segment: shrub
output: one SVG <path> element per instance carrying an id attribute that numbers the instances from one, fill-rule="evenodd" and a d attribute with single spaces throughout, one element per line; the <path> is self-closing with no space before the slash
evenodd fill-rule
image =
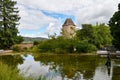
<path id="1" fill-rule="evenodd" d="M 97 50 L 95 45 L 89 43 L 85 41 L 81 41 L 77 43 L 76 48 L 76 52 L 80 52 L 81 54 L 81 52 L 86 53 L 92 52 Z"/>
<path id="2" fill-rule="evenodd" d="M 96 46 L 92 44 L 88 44 L 87 47 L 87 52 L 90 53 L 97 50 Z"/>
<path id="3" fill-rule="evenodd" d="M 58 54 L 64 54 L 68 52 L 65 50 L 59 49 L 61 48 L 56 48 L 54 52 Z"/>
<path id="4" fill-rule="evenodd" d="M 13 45 L 13 51 L 21 51 L 21 48 L 19 46 L 15 45 L 14 47 Z"/>
<path id="5" fill-rule="evenodd" d="M 96 51 L 96 47 L 92 44 L 91 44 L 86 41 L 82 41 L 73 39 L 69 39 L 61 37 L 57 37 L 59 38 L 49 39 L 45 41 L 41 41 L 38 45 L 36 45 L 33 47 L 34 51 L 38 52 L 36 51 L 41 52 L 51 52 L 63 54 L 64 53 L 74 53 L 75 51 L 74 50 L 76 47 L 76 52 L 81 52 L 86 53 Z"/>
<path id="6" fill-rule="evenodd" d="M 35 41 L 34 40 L 33 45 L 38 45 L 39 43 L 39 41 Z"/>

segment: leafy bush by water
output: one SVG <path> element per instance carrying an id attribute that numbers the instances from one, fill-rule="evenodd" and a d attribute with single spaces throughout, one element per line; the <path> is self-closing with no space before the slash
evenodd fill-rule
<path id="1" fill-rule="evenodd" d="M 39 44 L 34 46 L 32 50 L 35 52 L 39 52 L 46 53 L 47 52 L 58 53 L 62 54 L 67 53 L 76 53 L 74 52 L 81 53 L 87 53 L 91 52 L 96 51 L 96 46 L 94 46 L 94 45 L 87 42 L 88 41 L 83 41 L 72 39 L 67 39 L 63 37 L 57 37 L 59 38 L 47 39 L 49 40 L 39 42 Z"/>
<path id="2" fill-rule="evenodd" d="M 76 51 L 80 53 L 82 52 L 86 53 L 90 53 L 97 50 L 95 45 L 89 43 L 84 41 L 80 41 L 82 42 L 78 42 L 78 44 L 76 46 Z"/>

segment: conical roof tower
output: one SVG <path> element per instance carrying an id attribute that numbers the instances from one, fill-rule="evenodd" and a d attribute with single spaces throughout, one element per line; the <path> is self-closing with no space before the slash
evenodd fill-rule
<path id="1" fill-rule="evenodd" d="M 75 35 L 76 26 L 73 22 L 71 18 L 67 18 L 62 26 L 62 35 L 66 37 L 71 38 Z"/>
<path id="2" fill-rule="evenodd" d="M 75 26 L 75 25 L 72 20 L 71 18 L 67 18 L 63 25 L 64 26 L 72 25 Z"/>

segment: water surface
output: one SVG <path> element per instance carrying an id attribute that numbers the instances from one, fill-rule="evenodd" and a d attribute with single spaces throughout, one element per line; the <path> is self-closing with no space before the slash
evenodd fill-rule
<path id="1" fill-rule="evenodd" d="M 89 56 L 71 55 L 47 55 L 41 54 L 43 55 L 37 54 L 33 55 L 29 54 L 25 55 L 17 55 L 1 56 L 0 59 L 1 60 L 10 66 L 14 67 L 13 68 L 17 67 L 19 69 L 19 73 L 22 74 L 24 74 L 24 76 L 30 76 L 36 79 L 41 75 L 45 77 L 49 80 L 119 80 L 120 78 L 120 60 L 118 59 L 112 59 L 112 63 L 111 67 L 109 67 L 105 66 L 106 60 L 107 60 L 106 58 L 102 58 L 98 56 Z"/>

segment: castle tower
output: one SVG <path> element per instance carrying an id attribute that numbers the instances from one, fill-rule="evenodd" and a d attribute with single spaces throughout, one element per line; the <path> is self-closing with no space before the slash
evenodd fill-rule
<path id="1" fill-rule="evenodd" d="M 71 38 L 75 36 L 76 25 L 74 24 L 71 18 L 67 18 L 63 25 L 62 26 L 62 35 L 66 37 Z"/>

